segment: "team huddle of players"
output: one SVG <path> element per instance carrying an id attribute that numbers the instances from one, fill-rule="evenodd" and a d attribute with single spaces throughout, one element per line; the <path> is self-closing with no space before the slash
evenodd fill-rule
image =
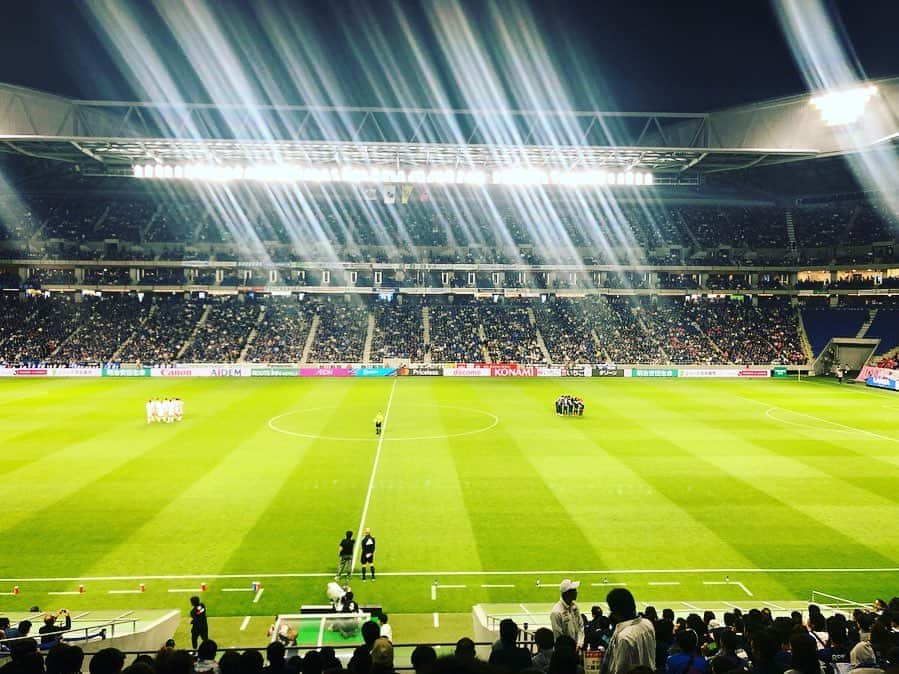
<path id="1" fill-rule="evenodd" d="M 183 416 L 183 403 L 181 399 L 176 398 L 154 399 L 149 400 L 146 404 L 147 424 L 158 422 L 171 423 L 175 421 L 181 421 Z"/>
<path id="2" fill-rule="evenodd" d="M 583 416 L 584 408 L 584 402 L 581 398 L 567 395 L 563 395 L 556 399 L 555 404 L 555 410 L 557 415 L 564 416 Z"/>

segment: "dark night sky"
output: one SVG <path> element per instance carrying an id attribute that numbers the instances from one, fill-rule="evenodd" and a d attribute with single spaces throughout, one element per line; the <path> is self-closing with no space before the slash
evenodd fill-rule
<path id="1" fill-rule="evenodd" d="M 730 0 L 706 1 L 618 0 L 611 2 L 546 0 L 529 4 L 503 3 L 513 17 L 520 8 L 529 8 L 544 40 L 553 55 L 556 72 L 566 81 L 576 63 L 584 82 L 596 83 L 557 107 L 669 111 L 701 111 L 805 92 L 806 88 L 783 37 L 771 4 L 761 0 Z M 147 93 L 132 85 L 119 60 L 106 46 L 85 2 L 62 0 L 5 0 L 0 35 L 0 82 L 18 84 L 78 98 L 121 99 L 147 98 Z M 385 1 L 337 0 L 330 2 L 285 3 L 279 11 L 299 15 L 306 34 L 313 34 L 332 68 L 341 78 L 337 103 L 379 105 L 378 93 L 391 92 L 396 77 L 415 89 L 424 79 L 403 49 L 394 14 Z M 833 15 L 840 17 L 863 74 L 871 78 L 899 75 L 899 1 L 853 1 L 827 3 Z M 199 80 L 190 76 L 190 62 L 178 49 L 149 9 L 149 2 L 116 3 L 140 14 L 140 25 L 184 86 L 182 93 L 193 101 L 208 98 Z M 409 0 L 395 5 L 412 27 L 415 40 L 431 54 L 453 105 L 464 105 L 467 85 L 449 72 L 422 3 Z M 247 28 L 248 41 L 258 46 L 280 83 L 290 79 L 247 3 L 217 2 L 217 17 Z M 396 48 L 400 67 L 365 73 L 362 66 L 371 59 L 365 49 L 352 52 L 345 42 L 374 24 Z M 464 1 L 462 7 L 479 31 L 478 42 L 487 49 L 498 49 L 484 2 Z M 283 95 L 286 103 L 310 102 L 302 91 L 285 83 Z M 385 101 L 411 105 L 409 98 L 394 101 Z"/>

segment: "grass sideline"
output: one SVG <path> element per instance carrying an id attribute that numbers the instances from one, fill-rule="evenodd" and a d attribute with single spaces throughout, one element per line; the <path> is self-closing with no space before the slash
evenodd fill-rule
<path id="1" fill-rule="evenodd" d="M 0 425 L 3 441 L 4 515 L 0 524 L 10 553 L 0 558 L 0 611 L 26 611 L 30 606 L 107 609 L 182 607 L 204 581 L 210 615 L 233 620 L 296 611 L 302 603 L 320 603 L 336 562 L 337 543 L 345 529 L 356 529 L 368 498 L 366 521 L 378 539 L 378 582 L 353 585 L 361 603 L 380 603 L 392 614 L 464 614 L 474 603 L 549 602 L 562 576 L 582 579 L 581 604 L 602 600 L 610 585 L 626 582 L 640 601 L 726 601 L 748 606 L 767 600 L 807 600 L 814 589 L 865 602 L 896 585 L 899 554 L 899 414 L 899 399 L 892 393 L 814 381 L 638 381 L 605 379 L 463 380 L 413 378 L 397 380 L 0 380 Z M 144 403 L 150 396 L 179 396 L 186 402 L 184 423 L 146 425 Z M 581 395 L 588 405 L 584 418 L 556 418 L 551 403 L 561 393 Z M 382 443 L 374 435 L 372 418 L 386 407 L 393 391 Z M 250 591 L 252 581 L 263 582 L 261 597 Z M 380 447 L 377 471 L 372 480 L 373 458 Z"/>

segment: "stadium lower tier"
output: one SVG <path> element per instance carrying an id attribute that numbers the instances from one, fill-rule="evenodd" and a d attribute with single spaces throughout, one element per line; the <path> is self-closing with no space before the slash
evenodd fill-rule
<path id="1" fill-rule="evenodd" d="M 811 352 L 803 346 L 798 309 L 786 299 L 767 298 L 755 303 L 746 298 L 647 301 L 615 296 L 574 299 L 475 299 L 456 296 L 430 300 L 400 295 L 388 302 L 357 296 L 287 298 L 244 295 L 196 298 L 167 294 L 91 297 L 60 293 L 28 297 L 12 294 L 0 300 L 0 363 L 7 365 L 85 366 L 115 362 L 157 365 L 176 362 L 323 363 L 381 363 L 391 360 L 424 363 L 468 362 L 546 364 L 624 363 L 669 365 L 716 364 L 806 364 Z"/>

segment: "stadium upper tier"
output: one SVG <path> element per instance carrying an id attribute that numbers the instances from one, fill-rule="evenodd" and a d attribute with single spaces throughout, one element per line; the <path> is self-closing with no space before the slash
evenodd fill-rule
<path id="1" fill-rule="evenodd" d="M 896 259 L 897 218 L 884 207 L 865 201 L 806 206 L 737 205 L 651 201 L 606 202 L 595 195 L 575 197 L 563 191 L 519 192 L 500 190 L 435 189 L 394 195 L 395 203 L 384 203 L 383 194 L 337 188 L 270 189 L 263 194 L 248 188 L 204 193 L 176 188 L 163 192 L 97 192 L 0 196 L 0 255 L 8 258 L 55 259 L 307 261 L 452 262 L 641 264 L 831 263 L 889 262 Z M 175 277 L 160 282 L 180 282 Z"/>
<path id="2" fill-rule="evenodd" d="M 119 362 L 155 365 L 178 362 L 327 363 L 381 363 L 393 358 L 406 362 L 492 362 L 566 365 L 605 362 L 644 364 L 804 364 L 807 360 L 800 338 L 797 310 L 788 301 L 770 298 L 759 304 L 740 300 L 694 301 L 686 300 L 632 301 L 622 297 L 540 301 L 522 299 L 497 302 L 457 297 L 450 301 L 402 297 L 390 303 L 354 297 L 254 298 L 243 296 L 197 299 L 166 295 L 83 298 L 69 293 L 25 298 L 10 294 L 0 299 L 0 362 L 13 365 L 46 364 L 61 366 L 80 366 Z"/>

